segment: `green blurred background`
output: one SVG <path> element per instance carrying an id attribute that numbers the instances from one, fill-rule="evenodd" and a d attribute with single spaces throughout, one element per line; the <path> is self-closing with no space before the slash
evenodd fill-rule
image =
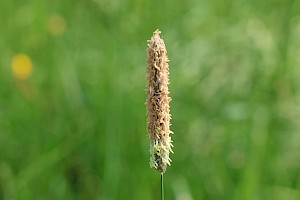
<path id="1" fill-rule="evenodd" d="M 158 27 L 166 44 L 170 61 L 170 94 L 173 99 L 171 106 L 174 153 L 171 157 L 173 161 L 165 175 L 165 199 L 186 200 L 300 200 L 300 10 L 300 1 L 292 0 L 261 1 L 227 0 L 146 1 L 140 0 L 55 0 L 51 1 L 31 0 L 0 0 L 0 199 L 8 200 L 47 199 L 99 199 L 104 200 L 127 199 L 151 200 L 160 198 L 160 174 L 149 167 L 149 144 L 146 128 L 145 91 L 146 81 L 145 77 L 147 41 Z"/>

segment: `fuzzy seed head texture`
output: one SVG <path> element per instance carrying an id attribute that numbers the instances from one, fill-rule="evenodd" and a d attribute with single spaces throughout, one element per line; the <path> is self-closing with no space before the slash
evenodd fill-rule
<path id="1" fill-rule="evenodd" d="M 170 135 L 173 131 L 170 131 L 170 118 L 171 120 L 169 101 L 170 103 L 171 99 L 168 95 L 169 95 L 168 85 L 169 83 L 169 67 L 167 53 L 165 45 L 163 39 L 160 38 L 160 31 L 156 30 L 150 40 L 148 40 L 147 57 L 147 99 L 146 103 L 147 107 L 147 129 L 149 134 L 150 144 L 150 166 L 162 173 L 166 171 L 168 165 L 170 165 L 171 160 L 169 156 L 170 152 L 173 153 L 171 148 L 173 147 Z"/>

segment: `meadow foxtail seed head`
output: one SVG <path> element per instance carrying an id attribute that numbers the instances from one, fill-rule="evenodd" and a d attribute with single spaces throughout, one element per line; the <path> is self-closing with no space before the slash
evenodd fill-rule
<path id="1" fill-rule="evenodd" d="M 170 165 L 171 160 L 169 157 L 169 153 L 172 152 L 173 154 L 171 147 L 173 146 L 170 135 L 170 119 L 171 119 L 169 103 L 172 99 L 168 96 L 169 92 L 168 88 L 169 80 L 169 69 L 167 53 L 164 42 L 160 37 L 160 31 L 156 30 L 150 40 L 148 40 L 147 57 L 147 82 L 148 80 L 147 89 L 147 99 L 146 103 L 147 107 L 147 129 L 149 134 L 150 144 L 150 166 L 156 168 L 160 173 L 164 173 L 166 171 L 167 165 Z"/>

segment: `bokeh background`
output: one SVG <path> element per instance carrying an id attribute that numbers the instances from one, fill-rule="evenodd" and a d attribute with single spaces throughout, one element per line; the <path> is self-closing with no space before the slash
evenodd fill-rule
<path id="1" fill-rule="evenodd" d="M 151 200 L 160 198 L 160 175 L 154 170 L 149 168 L 149 144 L 146 128 L 145 91 L 146 81 L 145 77 L 147 41 L 155 30 L 159 28 L 166 43 L 170 62 L 172 128 L 175 154 L 171 155 L 173 161 L 165 175 L 165 199 L 186 200 L 300 200 L 300 24 L 300 1 L 292 0 L 261 1 L 227 0 L 146 1 L 140 0 L 55 0 L 51 1 L 31 0 L 0 0 L 0 199 L 9 200 L 46 199 L 65 200 L 94 199 L 107 200 L 124 199 Z"/>

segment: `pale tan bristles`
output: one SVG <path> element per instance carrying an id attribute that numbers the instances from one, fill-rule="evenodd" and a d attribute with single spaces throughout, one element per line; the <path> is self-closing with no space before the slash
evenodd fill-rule
<path id="1" fill-rule="evenodd" d="M 166 171 L 167 165 L 170 165 L 171 160 L 169 157 L 169 153 L 172 152 L 172 143 L 170 135 L 171 131 L 170 130 L 170 110 L 169 103 L 172 99 L 168 97 L 169 91 L 168 92 L 169 77 L 169 69 L 167 53 L 164 42 L 159 35 L 161 32 L 158 30 L 156 30 L 150 40 L 148 40 L 147 56 L 147 82 L 148 80 L 147 89 L 147 99 L 146 103 L 147 107 L 147 129 L 149 134 L 150 142 L 150 166 L 156 168 L 160 173 L 164 173 Z"/>

